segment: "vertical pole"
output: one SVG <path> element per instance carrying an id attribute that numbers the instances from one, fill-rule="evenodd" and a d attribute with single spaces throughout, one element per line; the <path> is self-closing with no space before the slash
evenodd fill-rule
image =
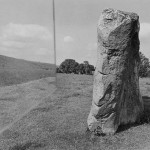
<path id="1" fill-rule="evenodd" d="M 52 4 L 53 8 L 53 33 L 54 47 L 54 62 L 56 66 L 56 35 L 55 31 L 56 33 L 55 28 L 55 5 L 54 0 L 52 0 L 53 6 Z"/>
<path id="2" fill-rule="evenodd" d="M 57 85 L 57 71 L 56 58 L 56 33 L 55 29 L 56 31 L 55 26 L 55 4 L 54 0 L 52 0 L 53 5 L 52 3 L 53 11 L 53 33 L 54 47 L 54 59 L 55 69 L 55 73 L 56 81 L 55 79 L 56 83 L 56 87 Z"/>

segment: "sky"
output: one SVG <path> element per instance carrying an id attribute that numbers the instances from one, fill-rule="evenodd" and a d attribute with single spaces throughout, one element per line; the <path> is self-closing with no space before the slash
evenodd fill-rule
<path id="1" fill-rule="evenodd" d="M 125 11 L 134 12 L 138 14 L 140 18 L 140 32 L 139 36 L 140 40 L 140 51 L 144 53 L 146 57 L 150 58 L 150 41 L 149 43 L 150 35 L 150 10 L 149 8 L 150 4 L 150 0 L 82 0 L 55 0 L 56 24 L 56 61 L 58 65 L 66 59 L 74 59 L 78 62 L 81 63 L 86 60 L 90 63 L 94 65 L 96 64 L 97 46 L 97 26 L 98 20 L 103 9 L 108 8 L 112 8 L 121 10 Z M 53 33 L 52 4 L 52 0 L 0 0 L 0 54 L 3 55 L 30 60 L 43 62 L 54 63 Z"/>

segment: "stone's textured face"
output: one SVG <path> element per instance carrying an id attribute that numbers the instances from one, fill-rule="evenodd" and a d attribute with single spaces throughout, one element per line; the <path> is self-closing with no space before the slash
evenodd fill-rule
<path id="1" fill-rule="evenodd" d="M 139 18 L 137 14 L 133 13 L 129 13 L 117 10 L 111 9 L 105 9 L 102 13 L 98 25 L 98 42 L 97 61 L 96 70 L 94 76 L 93 98 L 91 110 L 87 120 L 89 129 L 93 131 L 101 128 L 101 132 L 108 134 L 114 134 L 120 124 L 134 123 L 140 116 L 143 110 L 143 104 L 140 93 L 139 88 L 139 74 L 138 76 L 140 59 L 139 54 L 139 40 L 138 36 L 139 32 Z"/>

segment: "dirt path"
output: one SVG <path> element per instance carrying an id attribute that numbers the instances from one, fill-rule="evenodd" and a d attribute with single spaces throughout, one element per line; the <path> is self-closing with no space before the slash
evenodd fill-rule
<path id="1" fill-rule="evenodd" d="M 1 87 L 0 90 L 0 133 L 1 133 L 12 126 L 13 124 L 19 120 L 30 111 L 34 108 L 44 99 L 52 94 L 55 90 L 55 85 L 51 83 L 54 82 L 55 78 L 50 78 L 52 77 L 48 78 L 42 79 L 18 85 L 11 86 L 5 87 Z"/>

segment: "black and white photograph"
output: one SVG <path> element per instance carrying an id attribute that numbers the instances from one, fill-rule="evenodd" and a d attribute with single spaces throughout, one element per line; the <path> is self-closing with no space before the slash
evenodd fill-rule
<path id="1" fill-rule="evenodd" d="M 150 150 L 150 0 L 47 0 L 0 0 L 0 150 Z"/>

